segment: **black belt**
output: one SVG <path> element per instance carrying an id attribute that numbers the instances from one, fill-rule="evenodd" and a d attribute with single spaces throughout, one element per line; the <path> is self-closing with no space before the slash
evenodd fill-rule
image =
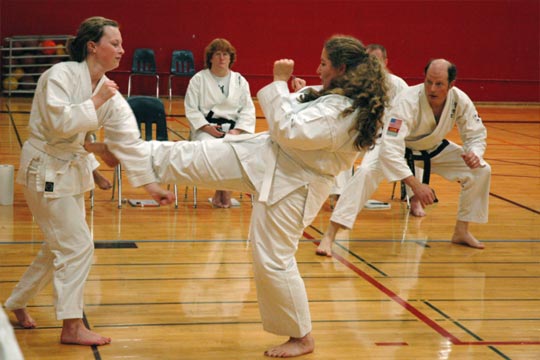
<path id="1" fill-rule="evenodd" d="M 412 150 L 406 147 L 405 155 L 406 161 L 414 176 L 415 170 L 414 161 L 418 160 L 422 160 L 424 163 L 424 172 L 423 176 L 422 183 L 429 184 L 430 179 L 431 167 L 431 163 L 430 159 L 436 156 L 442 152 L 449 144 L 449 143 L 445 138 L 441 143 L 434 151 L 430 152 L 423 150 L 420 151 L 421 155 L 414 155 Z"/>
<path id="2" fill-rule="evenodd" d="M 211 123 L 219 125 L 223 125 L 223 124 L 227 123 L 231 125 L 230 129 L 234 129 L 236 122 L 236 121 L 228 119 L 222 118 L 215 118 L 213 117 L 214 113 L 213 111 L 210 111 L 206 117 L 205 117 L 208 122 Z"/>

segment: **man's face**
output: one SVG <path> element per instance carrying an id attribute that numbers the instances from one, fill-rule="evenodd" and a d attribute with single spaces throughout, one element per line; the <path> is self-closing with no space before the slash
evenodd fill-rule
<path id="1" fill-rule="evenodd" d="M 449 84 L 448 81 L 448 65 L 445 63 L 433 62 L 427 70 L 424 83 L 425 91 L 430 106 L 434 109 L 444 106 L 448 92 L 453 85 L 453 82 Z"/>

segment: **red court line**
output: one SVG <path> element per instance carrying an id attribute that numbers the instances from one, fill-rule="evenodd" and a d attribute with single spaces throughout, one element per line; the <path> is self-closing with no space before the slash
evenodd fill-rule
<path id="1" fill-rule="evenodd" d="M 408 311 L 421 321 L 430 327 L 435 331 L 452 342 L 455 345 L 540 345 L 540 341 L 466 341 L 462 341 L 442 327 L 402 298 L 369 275 L 361 270 L 338 254 L 333 253 L 333 257 L 339 261 L 376 288 Z M 306 239 L 313 240 L 313 242 L 317 247 L 319 242 L 314 240 L 312 236 L 305 232 L 304 231 L 304 236 Z"/>

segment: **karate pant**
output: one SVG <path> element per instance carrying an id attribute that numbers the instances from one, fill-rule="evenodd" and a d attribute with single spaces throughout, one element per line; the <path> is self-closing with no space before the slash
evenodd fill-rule
<path id="1" fill-rule="evenodd" d="M 339 199 L 336 204 L 331 217 L 331 221 L 339 224 L 348 229 L 352 229 L 359 213 L 365 204 L 370 198 L 372 194 L 376 191 L 380 183 L 384 179 L 384 175 L 378 159 L 380 147 L 378 145 L 366 153 L 363 158 L 361 164 L 356 170 L 353 177 L 347 182 Z"/>
<path id="2" fill-rule="evenodd" d="M 438 156 L 431 158 L 431 172 L 439 175 L 452 182 L 459 182 L 461 186 L 461 191 L 459 197 L 459 201 L 457 219 L 465 222 L 486 223 L 488 219 L 489 196 L 491 175 L 491 168 L 488 163 L 483 167 L 472 169 L 468 167 L 461 156 L 464 152 L 462 147 L 450 141 L 449 144 Z M 415 167 L 423 167 L 423 161 L 415 161 Z"/>
<path id="3" fill-rule="evenodd" d="M 90 231 L 85 220 L 84 194 L 57 198 L 45 198 L 42 192 L 36 192 L 25 187 L 24 194 L 29 207 L 44 236 L 44 242 L 37 256 L 22 277 L 5 304 L 7 310 L 13 310 L 25 308 L 30 300 L 44 287 L 52 280 L 55 294 L 54 302 L 57 320 L 83 318 L 83 298 L 84 286 L 92 263 L 94 247 Z M 30 175 L 29 181 L 35 181 L 35 176 Z"/>
<path id="4" fill-rule="evenodd" d="M 353 174 L 353 169 L 351 168 L 352 169 L 348 169 L 341 172 L 335 177 L 334 184 L 331 191 L 330 195 L 341 195 L 343 192 L 344 188 L 348 182 L 352 180 Z"/>
<path id="5" fill-rule="evenodd" d="M 0 306 L 0 359 L 11 360 L 22 360 L 23 356 L 19 346 L 12 327 L 10 323 L 8 318 Z"/>
<path id="6" fill-rule="evenodd" d="M 153 155 L 155 169 L 163 183 L 173 183 L 246 192 L 254 194 L 254 198 L 249 237 L 251 243 L 254 265 L 254 277 L 263 327 L 266 331 L 291 337 L 303 337 L 311 331 L 311 321 L 306 290 L 295 260 L 295 254 L 304 229 L 303 224 L 304 208 L 308 191 L 307 187 L 301 187 L 271 206 L 258 201 L 257 191 L 244 171 L 231 145 L 219 140 L 214 141 L 192 142 L 158 143 Z"/>

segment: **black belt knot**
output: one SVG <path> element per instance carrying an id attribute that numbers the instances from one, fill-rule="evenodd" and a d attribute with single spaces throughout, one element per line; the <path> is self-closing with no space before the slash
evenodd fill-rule
<path id="1" fill-rule="evenodd" d="M 413 154 L 413 150 L 406 148 L 405 153 L 405 157 L 408 165 L 414 176 L 415 170 L 414 161 L 418 160 L 422 160 L 424 163 L 424 172 L 423 176 L 422 183 L 429 184 L 430 179 L 431 167 L 431 163 L 430 159 L 436 156 L 442 152 L 449 144 L 448 140 L 444 139 L 441 143 L 434 151 L 430 152 L 423 150 L 420 151 L 421 155 L 417 155 Z"/>
<path id="2" fill-rule="evenodd" d="M 206 117 L 205 117 L 208 122 L 211 123 L 219 125 L 223 125 L 223 124 L 227 123 L 231 125 L 230 129 L 234 129 L 236 122 L 236 121 L 228 119 L 222 118 L 215 118 L 213 117 L 214 113 L 213 111 L 210 111 Z"/>

